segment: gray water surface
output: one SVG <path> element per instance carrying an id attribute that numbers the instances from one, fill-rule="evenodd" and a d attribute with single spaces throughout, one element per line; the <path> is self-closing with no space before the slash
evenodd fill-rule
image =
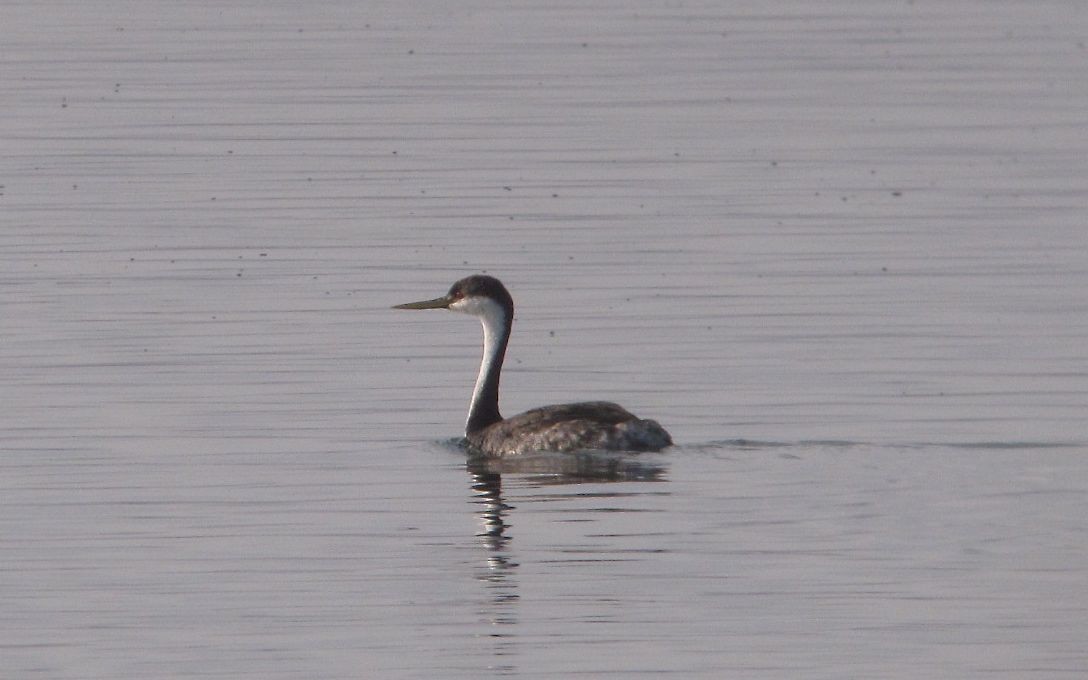
<path id="1" fill-rule="evenodd" d="M 0 7 L 0 366 L 0 676 L 7 678 L 402 678 L 665 676 L 692 678 L 1081 678 L 1088 674 L 1088 101 L 1088 13 L 1078 3 L 906 2 L 633 3 L 149 2 L 9 2 Z M 392 304 L 441 295 L 456 278 L 481 270 L 503 278 L 519 307 L 502 388 L 504 413 L 566 400 L 611 399 L 668 426 L 678 446 L 657 455 L 538 456 L 482 465 L 456 447 L 479 357 L 479 325 L 456 314 L 389 310 Z"/>

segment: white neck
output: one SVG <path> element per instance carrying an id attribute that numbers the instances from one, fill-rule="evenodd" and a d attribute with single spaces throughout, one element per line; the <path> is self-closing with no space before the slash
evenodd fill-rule
<path id="1" fill-rule="evenodd" d="M 449 309 L 474 316 L 480 319 L 484 334 L 482 359 L 469 410 L 469 420 L 477 410 L 485 396 L 485 392 L 490 380 L 496 381 L 496 401 L 498 376 L 491 377 L 491 371 L 497 372 L 501 365 L 501 353 L 505 348 L 507 322 L 505 310 L 500 304 L 489 298 L 483 297 L 468 297 L 451 304 Z"/>

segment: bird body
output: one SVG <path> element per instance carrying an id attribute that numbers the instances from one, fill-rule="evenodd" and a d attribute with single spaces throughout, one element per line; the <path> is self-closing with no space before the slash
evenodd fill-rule
<path id="1" fill-rule="evenodd" d="M 466 436 L 470 445 L 488 455 L 509 455 L 537 451 L 567 452 L 591 449 L 645 451 L 657 451 L 673 443 L 668 434 L 656 421 L 640 419 L 613 402 L 595 401 L 547 406 L 534 409 L 483 428 L 467 431 Z"/>
<path id="2" fill-rule="evenodd" d="M 486 456 L 508 456 L 540 451 L 569 452 L 596 449 L 642 451 L 657 451 L 672 444 L 670 435 L 656 421 L 640 419 L 615 403 L 599 401 L 554 405 L 533 409 L 508 419 L 502 418 L 498 406 L 499 377 L 512 326 L 514 301 L 499 279 L 483 275 L 474 275 L 454 283 L 447 295 L 433 300 L 397 305 L 398 309 L 428 309 L 443 308 L 475 316 L 480 319 L 484 330 L 483 356 L 466 423 L 466 439 L 471 448 Z"/>

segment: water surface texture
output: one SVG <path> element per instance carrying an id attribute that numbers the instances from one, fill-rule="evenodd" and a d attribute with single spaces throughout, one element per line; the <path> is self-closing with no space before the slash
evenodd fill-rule
<path id="1" fill-rule="evenodd" d="M 1088 670 L 1088 14 L 1079 2 L 493 2 L 9 2 L 0 7 L 0 366 L 0 677 L 24 679 L 632 677 L 776 679 L 1086 678 Z M 504 279 L 519 306 L 501 399 L 507 414 L 556 401 L 609 398 L 668 426 L 678 445 L 661 455 L 530 456 L 487 466 L 456 449 L 479 357 L 479 324 L 451 313 L 391 311 L 392 304 L 442 295 L 453 280 L 483 270 Z"/>

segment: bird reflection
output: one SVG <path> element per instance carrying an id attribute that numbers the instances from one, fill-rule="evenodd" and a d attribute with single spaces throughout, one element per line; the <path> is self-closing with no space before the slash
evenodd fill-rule
<path id="1" fill-rule="evenodd" d="M 477 535 L 492 554 L 502 551 L 509 539 L 504 533 L 509 526 L 505 521 L 505 514 L 513 508 L 502 500 L 501 475 L 498 473 L 474 469 L 470 462 L 469 471 L 473 479 L 472 489 L 480 508 L 478 514 L 482 531 Z M 505 559 L 500 561 L 506 563 Z"/>
<path id="2" fill-rule="evenodd" d="M 516 674 L 518 668 L 512 659 L 518 655 L 516 630 L 519 600 L 517 570 L 519 565 L 511 548 L 510 517 L 516 507 L 506 502 L 503 492 L 503 475 L 515 478 L 519 487 L 534 487 L 565 484 L 621 482 L 653 482 L 666 480 L 662 458 L 649 455 L 611 452 L 587 452 L 583 453 L 545 453 L 502 458 L 469 455 L 466 467 L 471 479 L 472 498 L 480 527 L 476 537 L 486 550 L 486 561 L 477 571 L 477 579 L 485 586 L 485 597 L 478 605 L 477 615 L 488 627 L 488 636 L 494 640 L 496 663 L 492 668 L 504 674 Z"/>
<path id="3" fill-rule="evenodd" d="M 577 453 L 543 452 L 503 458 L 479 456 L 470 457 L 468 463 L 469 472 L 475 477 L 488 474 L 499 475 L 506 474 L 519 476 L 536 485 L 554 485 L 611 482 L 645 482 L 664 481 L 665 468 L 660 456 L 655 457 L 651 454 L 638 454 L 622 452 L 589 451 Z"/>
<path id="4" fill-rule="evenodd" d="M 467 462 L 467 469 L 471 477 L 474 502 L 479 505 L 478 516 L 481 529 L 477 536 L 489 552 L 489 566 L 494 575 L 518 566 L 509 555 L 508 514 L 515 508 L 505 502 L 502 489 L 502 475 L 512 475 L 531 486 L 613 482 L 649 482 L 664 481 L 665 467 L 658 461 L 636 454 L 607 452 L 561 453 L 545 453 L 502 458 L 482 456 L 470 456 Z"/>
<path id="5" fill-rule="evenodd" d="M 518 666 L 511 664 L 511 657 L 516 657 L 518 651 L 513 626 L 518 623 L 517 608 L 519 597 L 515 574 L 517 565 L 507 548 L 511 538 L 504 533 L 509 527 L 505 520 L 506 514 L 514 508 L 503 501 L 500 474 L 474 468 L 470 464 L 469 469 L 472 481 L 473 502 L 479 506 L 477 513 L 481 530 L 475 535 L 487 550 L 486 565 L 477 569 L 477 578 L 485 587 L 485 598 L 479 604 L 477 614 L 488 627 L 488 635 L 494 642 L 493 655 L 497 658 L 493 669 L 503 674 L 516 674 Z"/>

